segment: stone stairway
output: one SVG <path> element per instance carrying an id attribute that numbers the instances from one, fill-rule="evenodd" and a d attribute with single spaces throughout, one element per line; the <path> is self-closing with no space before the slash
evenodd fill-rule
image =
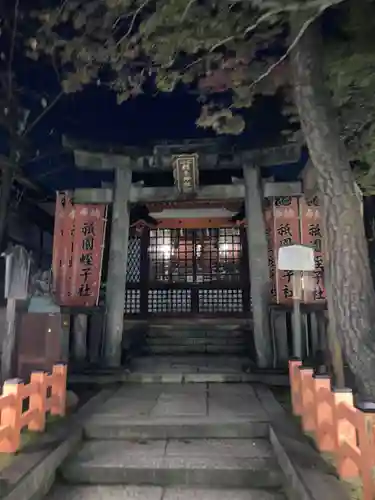
<path id="1" fill-rule="evenodd" d="M 242 320 L 224 319 L 222 321 L 213 323 L 198 321 L 194 323 L 191 320 L 186 322 L 181 321 L 177 322 L 156 322 L 149 325 L 145 340 L 143 353 L 148 354 L 165 355 L 172 354 L 176 355 L 180 354 L 245 355 L 249 354 L 250 336 L 249 327 Z"/>
<path id="2" fill-rule="evenodd" d="M 116 499 L 131 500 L 285 500 L 283 489 L 283 474 L 279 468 L 269 440 L 269 421 L 255 387 L 247 384 L 203 384 L 129 384 L 120 388 L 101 410 L 92 416 L 85 426 L 85 441 L 80 450 L 65 463 L 60 472 L 60 479 L 48 496 L 48 500 L 79 500 Z"/>

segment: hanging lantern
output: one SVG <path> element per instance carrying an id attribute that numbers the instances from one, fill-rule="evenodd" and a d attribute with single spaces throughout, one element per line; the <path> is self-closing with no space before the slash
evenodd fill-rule
<path id="1" fill-rule="evenodd" d="M 185 154 L 183 155 L 179 155 L 174 157 L 173 162 L 173 167 L 175 183 L 180 193 L 187 194 L 195 192 L 197 188 L 199 183 L 198 160 L 198 154 Z"/>

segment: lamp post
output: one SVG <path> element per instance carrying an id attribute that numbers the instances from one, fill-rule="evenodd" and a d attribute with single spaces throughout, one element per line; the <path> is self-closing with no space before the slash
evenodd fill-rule
<path id="1" fill-rule="evenodd" d="M 314 248 L 306 245 L 288 245 L 280 248 L 278 254 L 278 266 L 279 270 L 288 271 L 293 271 L 293 354 L 295 357 L 302 358 L 302 339 L 301 316 L 301 303 L 303 299 L 303 281 L 302 272 L 311 272 L 315 270 L 314 253 Z"/>

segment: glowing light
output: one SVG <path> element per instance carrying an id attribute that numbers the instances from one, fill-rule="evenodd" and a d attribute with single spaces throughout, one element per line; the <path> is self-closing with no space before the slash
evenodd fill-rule
<path id="1" fill-rule="evenodd" d="M 162 254 L 163 254 L 165 259 L 169 259 L 173 253 L 173 249 L 171 245 L 165 244 L 163 245 L 161 245 L 160 250 Z"/>
<path id="2" fill-rule="evenodd" d="M 231 245 L 227 243 L 224 243 L 219 245 L 219 253 L 224 256 L 227 256 L 230 251 L 232 250 L 232 246 Z"/>

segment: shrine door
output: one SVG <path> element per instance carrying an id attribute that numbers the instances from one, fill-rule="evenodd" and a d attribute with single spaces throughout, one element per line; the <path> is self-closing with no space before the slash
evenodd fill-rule
<path id="1" fill-rule="evenodd" d="M 241 315 L 250 311 L 249 276 L 246 255 L 245 231 L 237 226 L 228 228 L 174 229 L 151 229 L 141 236 L 132 235 L 129 244 L 127 291 L 126 297 L 125 312 L 129 314 L 171 315 Z"/>

